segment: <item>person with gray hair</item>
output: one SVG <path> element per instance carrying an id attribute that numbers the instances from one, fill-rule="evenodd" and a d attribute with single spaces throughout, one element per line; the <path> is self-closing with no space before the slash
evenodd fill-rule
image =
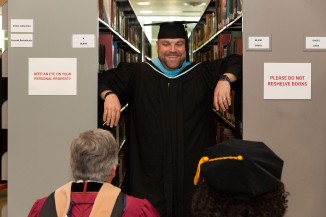
<path id="1" fill-rule="evenodd" d="M 141 199 L 127 195 L 121 191 L 121 189 L 111 184 L 112 181 L 116 174 L 116 170 L 118 163 L 118 154 L 119 150 L 115 139 L 109 131 L 101 129 L 94 129 L 82 133 L 72 141 L 70 148 L 70 163 L 72 174 L 74 181 L 71 181 L 57 189 L 47 197 L 37 200 L 32 207 L 29 213 L 28 217 L 44 217 L 65 216 L 69 217 L 76 216 L 89 217 L 87 216 L 120 217 L 138 216 L 157 217 L 160 215 L 147 199 Z"/>
<path id="2" fill-rule="evenodd" d="M 71 153 L 70 163 L 72 171 L 72 174 L 75 180 L 95 180 L 99 181 L 104 182 L 108 180 L 108 171 L 115 172 L 116 166 L 118 163 L 118 146 L 116 142 L 114 137 L 108 131 L 99 129 L 94 129 L 96 130 L 87 131 L 81 134 L 76 138 L 72 141 L 70 149 Z M 113 178 L 114 174 L 110 173 L 110 182 Z"/>

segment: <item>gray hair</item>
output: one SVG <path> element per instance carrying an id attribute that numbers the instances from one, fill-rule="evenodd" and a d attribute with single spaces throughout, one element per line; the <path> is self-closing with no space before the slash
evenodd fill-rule
<path id="1" fill-rule="evenodd" d="M 114 166 L 118 164 L 118 146 L 116 141 L 112 134 L 109 131 L 101 129 L 94 129 L 82 133 L 76 138 L 72 141 L 70 149 L 71 153 L 70 156 L 70 163 L 72 171 L 72 174 L 75 180 L 91 180 L 103 182 L 107 181 L 111 171 Z"/>

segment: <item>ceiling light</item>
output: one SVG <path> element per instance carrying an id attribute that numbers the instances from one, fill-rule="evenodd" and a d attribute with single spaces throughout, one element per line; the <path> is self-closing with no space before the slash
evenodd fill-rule
<path id="1" fill-rule="evenodd" d="M 150 10 L 143 10 L 139 12 L 142 14 L 151 14 L 153 12 Z"/>
<path id="2" fill-rule="evenodd" d="M 204 2 L 187 2 L 183 4 L 186 6 L 199 7 L 206 5 L 206 3 Z"/>
<path id="3" fill-rule="evenodd" d="M 143 6 L 150 5 L 152 3 L 148 2 L 139 2 L 136 4 Z"/>

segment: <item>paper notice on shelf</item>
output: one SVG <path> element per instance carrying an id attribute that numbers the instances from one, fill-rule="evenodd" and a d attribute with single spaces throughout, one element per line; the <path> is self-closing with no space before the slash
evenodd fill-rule
<path id="1" fill-rule="evenodd" d="M 270 51 L 271 49 L 271 36 L 249 36 L 248 39 L 248 46 L 247 50 L 249 51 L 252 50 L 256 51 L 261 50 Z"/>
<path id="2" fill-rule="evenodd" d="M 29 47 L 33 47 L 33 34 L 11 34 L 10 41 L 10 47 L 22 47 L 26 48 Z"/>
<path id="3" fill-rule="evenodd" d="M 29 95 L 76 95 L 77 91 L 77 58 L 29 58 L 29 88 L 28 86 Z"/>
<path id="4" fill-rule="evenodd" d="M 321 51 L 326 51 L 326 37 L 306 37 L 305 42 L 305 49 L 308 50 L 312 51 L 314 50 L 318 51 L 323 50 Z"/>
<path id="5" fill-rule="evenodd" d="M 10 28 L 11 32 L 14 33 L 33 33 L 34 31 L 34 20 L 32 19 L 11 19 Z"/>
<path id="6" fill-rule="evenodd" d="M 311 99 L 311 63 L 264 63 L 264 99 Z"/>

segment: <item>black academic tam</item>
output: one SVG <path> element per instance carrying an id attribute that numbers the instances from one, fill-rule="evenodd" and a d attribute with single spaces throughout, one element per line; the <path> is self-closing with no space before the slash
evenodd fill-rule
<path id="1" fill-rule="evenodd" d="M 147 198 L 158 210 L 162 217 L 170 216 L 189 217 L 192 195 L 195 189 L 193 178 L 196 172 L 197 163 L 206 147 L 216 144 L 214 118 L 212 107 L 213 103 L 213 92 L 220 75 L 226 71 L 234 73 L 236 76 L 240 76 L 242 67 L 241 62 L 241 57 L 233 55 L 223 61 L 219 60 L 197 64 L 193 63 L 187 67 L 175 78 L 168 78 L 150 62 L 144 63 L 120 63 L 118 67 L 99 74 L 99 92 L 110 89 L 116 93 L 122 105 L 128 102 L 127 120 L 126 169 L 125 189 L 128 194 L 142 198 Z"/>

